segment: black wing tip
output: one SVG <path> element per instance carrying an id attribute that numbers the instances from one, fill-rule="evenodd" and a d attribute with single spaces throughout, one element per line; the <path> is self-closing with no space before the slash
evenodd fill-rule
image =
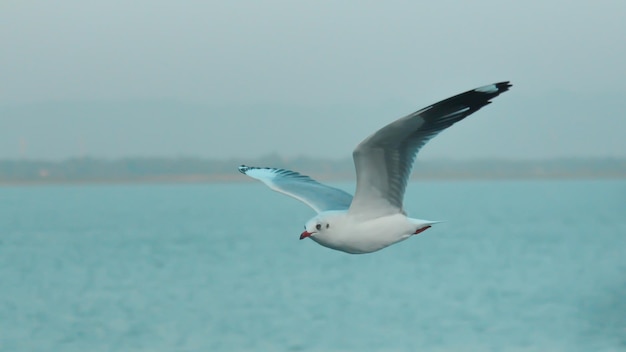
<path id="1" fill-rule="evenodd" d="M 244 164 L 243 164 L 238 167 L 239 172 L 240 172 L 243 174 L 247 174 L 248 171 L 253 170 L 275 170 L 275 172 L 288 171 L 288 170 L 274 168 L 268 167 L 261 167 L 251 166 L 247 166 Z"/>
<path id="2" fill-rule="evenodd" d="M 449 101 L 453 101 L 457 98 L 460 98 L 474 112 L 491 103 L 491 100 L 497 97 L 501 94 L 509 90 L 513 85 L 509 81 L 504 81 L 495 83 L 477 88 L 449 99 Z"/>
<path id="3" fill-rule="evenodd" d="M 477 93 L 481 93 L 486 95 L 490 98 L 496 97 L 500 94 L 509 90 L 513 86 L 509 81 L 501 81 L 503 82 L 494 83 L 489 85 L 481 86 L 469 92 Z"/>
<path id="4" fill-rule="evenodd" d="M 252 169 L 252 168 L 247 166 L 243 164 L 238 167 L 238 171 L 243 174 L 246 174 L 248 170 Z"/>
<path id="5" fill-rule="evenodd" d="M 273 173 L 277 175 L 285 176 L 290 177 L 306 179 L 310 179 L 310 176 L 303 175 L 298 172 L 282 168 L 263 167 L 247 166 L 243 164 L 238 167 L 239 172 L 246 175 L 248 171 L 253 170 L 269 170 Z"/>
<path id="6" fill-rule="evenodd" d="M 502 93 L 508 91 L 513 85 L 509 82 L 511 81 L 502 81 L 504 82 L 495 83 L 496 88 L 498 89 L 498 93 Z"/>

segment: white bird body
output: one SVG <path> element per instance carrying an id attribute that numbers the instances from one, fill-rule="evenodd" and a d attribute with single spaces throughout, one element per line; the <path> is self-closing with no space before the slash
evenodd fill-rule
<path id="1" fill-rule="evenodd" d="M 424 231 L 437 222 L 417 219 L 407 217 L 403 205 L 404 194 L 416 154 L 429 140 L 447 128 L 489 104 L 491 100 L 512 87 L 508 82 L 499 82 L 462 93 L 434 104 L 397 120 L 380 129 L 360 143 L 353 152 L 357 178 L 357 185 L 354 197 L 346 192 L 320 183 L 307 176 L 289 170 L 276 168 L 239 166 L 239 171 L 261 181 L 274 190 L 300 200 L 315 210 L 318 214 L 307 222 L 300 239 L 310 238 L 322 246 L 352 254 L 360 254 L 374 252 Z"/>
<path id="2" fill-rule="evenodd" d="M 410 218 L 400 213 L 393 214 L 373 219 L 367 219 L 363 220 L 351 215 L 346 211 L 327 211 L 319 214 L 308 222 L 305 226 L 305 231 L 313 234 L 309 237 L 322 246 L 352 254 L 360 254 L 374 252 L 406 239 L 437 222 Z M 315 228 L 317 224 L 322 224 L 320 231 Z M 329 228 L 325 228 L 325 224 L 329 224 Z"/>

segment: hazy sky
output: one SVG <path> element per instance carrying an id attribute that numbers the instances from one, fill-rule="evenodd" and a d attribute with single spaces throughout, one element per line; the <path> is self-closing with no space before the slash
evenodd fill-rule
<path id="1" fill-rule="evenodd" d="M 440 135 L 424 149 L 424 158 L 596 156 L 626 156 L 626 1 L 514 1 L 492 0 L 462 1 L 184 1 L 141 0 L 127 1 L 49 1 L 3 0 L 0 7 L 0 158 L 63 158 L 83 154 L 106 157 L 183 155 L 209 157 L 252 157 L 276 152 L 289 156 L 345 157 L 362 138 L 394 119 L 449 96 L 488 83 L 510 79 L 515 87 L 488 107 Z"/>

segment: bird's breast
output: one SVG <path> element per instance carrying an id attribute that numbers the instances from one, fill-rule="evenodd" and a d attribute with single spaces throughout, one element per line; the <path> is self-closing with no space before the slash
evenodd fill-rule
<path id="1" fill-rule="evenodd" d="M 414 225 L 411 224 L 403 214 L 395 214 L 388 216 L 368 220 L 354 219 L 348 219 L 327 233 L 322 235 L 314 236 L 312 239 L 321 245 L 338 250 L 353 254 L 358 254 L 374 252 L 410 237 L 414 230 Z"/>

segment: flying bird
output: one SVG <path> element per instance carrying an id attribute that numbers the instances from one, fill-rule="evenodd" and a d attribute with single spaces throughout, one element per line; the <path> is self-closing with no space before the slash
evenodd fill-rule
<path id="1" fill-rule="evenodd" d="M 356 170 L 356 191 L 354 197 L 342 190 L 322 184 L 309 177 L 296 172 L 280 168 L 239 166 L 239 172 L 261 181 L 274 190 L 300 200 L 316 211 L 317 215 L 306 222 L 299 239 L 309 238 L 323 246 L 352 254 L 360 254 L 374 252 L 423 232 L 437 222 L 408 217 L 403 207 L 403 199 L 407 183 L 417 153 L 429 140 L 445 129 L 491 103 L 491 99 L 508 90 L 512 85 L 507 81 L 477 88 L 443 100 L 390 123 L 362 141 L 352 153 Z"/>

